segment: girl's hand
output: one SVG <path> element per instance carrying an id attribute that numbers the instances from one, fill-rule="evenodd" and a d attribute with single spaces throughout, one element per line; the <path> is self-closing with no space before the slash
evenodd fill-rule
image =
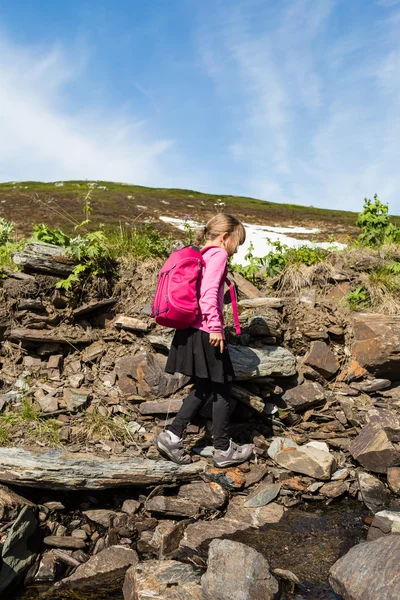
<path id="1" fill-rule="evenodd" d="M 209 334 L 209 338 L 210 344 L 214 347 L 219 348 L 219 349 L 221 353 L 224 351 L 225 347 L 225 342 L 222 333 L 211 333 Z"/>

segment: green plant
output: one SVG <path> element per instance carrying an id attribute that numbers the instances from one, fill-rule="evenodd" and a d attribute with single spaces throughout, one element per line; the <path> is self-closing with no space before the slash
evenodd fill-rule
<path id="1" fill-rule="evenodd" d="M 195 240 L 196 234 L 195 228 L 191 225 L 190 220 L 190 216 L 189 218 L 186 214 L 183 218 L 184 220 L 184 228 L 186 233 L 185 244 L 185 245 L 189 246 L 193 244 Z"/>
<path id="2" fill-rule="evenodd" d="M 33 238 L 39 241 L 63 247 L 68 247 L 70 243 L 70 237 L 61 230 L 59 228 L 55 229 L 51 229 L 48 225 L 42 223 L 33 226 Z"/>
<path id="3" fill-rule="evenodd" d="M 14 231 L 14 224 L 10 222 L 3 218 L 0 218 L 0 246 L 2 246 L 11 241 L 12 235 Z"/>
<path id="4" fill-rule="evenodd" d="M 385 244 L 400 243 L 400 227 L 396 226 L 391 220 L 388 210 L 388 205 L 381 202 L 375 193 L 373 202 L 365 197 L 364 202 L 363 212 L 359 214 L 357 221 L 357 226 L 362 230 L 357 240 L 357 244 L 365 246 L 379 246 Z"/>
<path id="5" fill-rule="evenodd" d="M 354 291 L 350 293 L 346 296 L 346 300 L 351 310 L 361 310 L 367 308 L 370 304 L 370 296 L 368 292 L 363 285 L 359 285 Z"/>
<path id="6" fill-rule="evenodd" d="M 124 230 L 121 228 L 117 235 L 115 232 L 108 232 L 107 236 L 111 251 L 112 257 L 129 256 L 133 256 L 137 258 L 166 258 L 171 251 L 172 244 L 173 240 L 171 235 L 165 236 L 160 232 L 150 223 L 146 223 L 142 226 L 131 230 Z"/>

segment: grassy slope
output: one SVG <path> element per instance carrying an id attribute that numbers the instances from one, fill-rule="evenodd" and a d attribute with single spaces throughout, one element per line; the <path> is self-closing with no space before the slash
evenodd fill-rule
<path id="1" fill-rule="evenodd" d="M 231 212 L 246 222 L 269 225 L 302 225 L 308 227 L 319 227 L 323 229 L 325 239 L 330 233 L 340 238 L 355 233 L 356 213 L 269 202 L 245 197 L 205 194 L 189 190 L 150 188 L 119 183 L 96 181 L 97 187 L 91 191 L 91 203 L 93 210 L 91 218 L 95 226 L 102 222 L 109 228 L 121 225 L 134 225 L 150 217 L 156 220 L 162 215 L 174 217 L 189 215 L 204 221 L 215 213 L 214 203 L 219 199 L 226 203 L 226 211 Z M 82 210 L 85 196 L 89 189 L 87 181 L 66 181 L 61 187 L 52 183 L 30 182 L 13 182 L 0 184 L 0 216 L 16 222 L 21 233 L 28 234 L 34 223 L 45 222 L 68 230 L 83 219 Z M 395 221 L 400 225 L 400 217 L 395 217 Z M 98 189 L 103 186 L 107 189 Z"/>

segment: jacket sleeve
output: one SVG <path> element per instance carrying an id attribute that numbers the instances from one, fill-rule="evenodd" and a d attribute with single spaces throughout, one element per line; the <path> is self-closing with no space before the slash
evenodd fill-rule
<path id="1" fill-rule="evenodd" d="M 210 254 L 207 258 L 206 266 L 204 271 L 201 288 L 201 294 L 200 298 L 202 313 L 206 320 L 209 332 L 223 332 L 223 322 L 222 307 L 219 306 L 220 301 L 219 296 L 219 292 L 221 284 L 225 276 L 228 255 L 226 251 L 222 249 L 210 250 Z"/>

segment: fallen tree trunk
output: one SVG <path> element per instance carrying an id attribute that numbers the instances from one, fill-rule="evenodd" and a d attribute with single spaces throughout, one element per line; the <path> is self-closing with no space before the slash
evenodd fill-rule
<path id="1" fill-rule="evenodd" d="M 72 259 L 67 256 L 64 248 L 50 244 L 39 242 L 31 242 L 26 244 L 22 252 L 17 252 L 13 254 L 13 261 L 18 265 L 23 267 L 25 271 L 44 273 L 57 276 L 68 277 L 72 272 L 76 264 Z"/>
<path id="2" fill-rule="evenodd" d="M 256 298 L 251 298 L 239 301 L 239 305 L 245 308 L 267 307 L 270 308 L 281 308 L 284 303 L 282 298 L 266 297 L 258 297 Z"/>
<path id="3" fill-rule="evenodd" d="M 37 488 L 45 488 L 65 490 L 90 489 L 103 489 L 127 486 L 141 486 L 165 484 L 196 479 L 198 475 L 204 471 L 205 463 L 201 461 L 187 465 L 178 465 L 172 462 L 162 460 L 156 461 L 139 457 L 116 457 L 108 459 L 88 453 L 71 453 L 60 450 L 30 450 L 15 448 L 0 448 L 0 482 L 4 483 Z"/>

